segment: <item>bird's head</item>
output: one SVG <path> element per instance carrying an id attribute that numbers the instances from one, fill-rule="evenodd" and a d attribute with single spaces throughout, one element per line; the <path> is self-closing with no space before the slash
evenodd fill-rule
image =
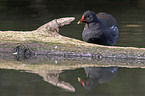
<path id="1" fill-rule="evenodd" d="M 80 82 L 83 86 L 85 89 L 89 90 L 95 87 L 96 85 L 97 83 L 98 85 L 98 80 L 96 79 L 90 78 L 86 78 L 85 80 L 79 77 L 78 78 L 78 82 Z"/>
<path id="2" fill-rule="evenodd" d="M 81 19 L 79 20 L 77 24 L 79 24 L 83 22 L 88 23 L 94 22 L 97 21 L 97 18 L 95 13 L 89 10 L 85 12 L 84 12 Z"/>

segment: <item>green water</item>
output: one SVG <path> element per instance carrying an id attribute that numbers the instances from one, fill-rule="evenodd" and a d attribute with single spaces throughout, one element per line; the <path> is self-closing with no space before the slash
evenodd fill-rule
<path id="1" fill-rule="evenodd" d="M 122 68 L 118 68 L 117 72 L 113 76 L 109 75 L 109 71 L 104 71 L 103 75 L 100 78 L 106 78 L 106 82 L 97 83 L 94 87 L 89 90 L 85 88 L 82 84 L 78 82 L 77 77 L 86 78 L 86 74 L 84 68 L 80 68 L 82 69 L 69 70 L 65 70 L 61 73 L 59 73 L 59 80 L 69 84 L 75 88 L 75 92 L 70 92 L 72 91 L 59 87 L 55 86 L 50 83 L 43 80 L 43 78 L 36 74 L 12 70 L 0 70 L 0 95 L 3 96 L 70 96 L 94 96 L 98 95 L 110 96 L 143 96 L 145 92 L 144 91 L 145 85 L 144 80 L 145 82 L 145 70 L 143 69 L 134 69 Z M 52 75 L 51 76 L 56 74 L 55 72 L 50 74 Z M 101 73 L 96 74 L 99 78 L 99 76 L 98 75 L 101 75 Z M 103 69 L 102 67 L 102 70 L 105 70 L 105 68 Z M 102 72 L 103 72 L 103 71 L 99 71 Z M 107 79 L 109 78 L 110 80 Z"/>

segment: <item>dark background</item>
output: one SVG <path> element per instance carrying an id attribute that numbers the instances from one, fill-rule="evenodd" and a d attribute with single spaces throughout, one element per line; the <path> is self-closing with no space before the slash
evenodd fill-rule
<path id="1" fill-rule="evenodd" d="M 33 30 L 46 23 L 53 19 L 61 17 L 74 16 L 76 19 L 71 25 L 67 26 L 61 28 L 60 33 L 60 34 L 78 39 L 82 40 L 81 36 L 84 24 L 78 25 L 76 24 L 77 22 L 81 17 L 84 11 L 89 10 L 93 11 L 96 13 L 100 12 L 104 12 L 108 13 L 112 15 L 117 19 L 118 23 L 118 27 L 120 32 L 118 40 L 116 44 L 116 46 L 122 46 L 141 47 L 145 47 L 144 40 L 145 42 L 145 1 L 143 0 L 88 0 L 37 0 L 1 0 L 0 3 L 0 30 Z"/>

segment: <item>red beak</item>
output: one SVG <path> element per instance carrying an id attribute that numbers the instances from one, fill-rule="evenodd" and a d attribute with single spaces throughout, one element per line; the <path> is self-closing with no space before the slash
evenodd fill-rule
<path id="1" fill-rule="evenodd" d="M 84 86 L 85 85 L 84 82 L 86 82 L 82 79 L 78 77 L 78 81 Z"/>
<path id="2" fill-rule="evenodd" d="M 83 22 L 84 22 L 84 15 L 82 15 L 82 17 L 78 22 L 77 24 L 79 24 Z"/>

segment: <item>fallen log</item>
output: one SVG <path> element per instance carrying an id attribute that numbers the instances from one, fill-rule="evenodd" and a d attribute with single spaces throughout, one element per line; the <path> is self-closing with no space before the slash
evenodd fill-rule
<path id="1" fill-rule="evenodd" d="M 59 27 L 62 26 L 69 24 L 76 18 L 72 17 L 64 17 L 66 18 L 55 19 L 40 27 L 36 30 L 32 31 L 0 31 L 0 56 L 1 61 L 6 61 L 10 60 L 11 62 L 16 60 L 21 62 L 22 63 L 26 64 L 27 63 L 32 64 L 37 62 L 37 65 L 41 60 L 35 58 L 31 59 L 29 58 L 33 57 L 37 57 L 39 58 L 40 54 L 43 58 L 42 54 L 48 58 L 62 58 L 58 60 L 55 61 L 58 62 L 62 59 L 67 59 L 69 61 L 71 60 L 67 58 L 75 59 L 73 62 L 66 64 L 66 60 L 61 65 L 66 67 L 66 66 L 70 65 L 71 67 L 74 63 L 75 67 L 77 67 L 81 64 L 82 67 L 89 66 L 107 66 L 112 66 L 133 67 L 140 67 L 144 68 L 145 54 L 145 48 L 125 47 L 110 46 L 106 46 L 88 43 L 75 39 L 63 36 L 59 34 Z M 18 66 L 16 62 L 15 64 L 17 65 L 12 65 L 10 64 L 9 68 L 7 68 L 4 63 L 4 65 L 0 67 L 2 68 L 13 69 L 20 69 L 22 68 Z M 25 59 L 30 59 L 29 62 L 25 62 L 24 63 Z M 51 65 L 56 64 L 54 62 L 49 65 Z M 11 66 L 15 66 L 14 68 Z M 63 68 L 60 69 L 63 70 Z M 83 58 L 83 63 L 82 61 Z"/>
<path id="2" fill-rule="evenodd" d="M 2 52 L 6 51 L 5 52 L 13 53 L 15 48 L 18 46 L 25 46 L 26 49 L 31 49 L 32 53 L 35 54 L 52 54 L 64 56 L 69 55 L 80 57 L 91 57 L 95 58 L 99 56 L 100 58 L 100 56 L 104 58 L 121 58 L 140 59 L 145 59 L 145 48 L 124 47 L 108 46 L 99 45 L 87 43 L 79 40 L 63 36 L 59 34 L 59 27 L 62 26 L 69 24 L 76 18 L 73 17 L 64 17 L 66 18 L 55 19 L 33 31 L 0 31 L 0 51 Z"/>

